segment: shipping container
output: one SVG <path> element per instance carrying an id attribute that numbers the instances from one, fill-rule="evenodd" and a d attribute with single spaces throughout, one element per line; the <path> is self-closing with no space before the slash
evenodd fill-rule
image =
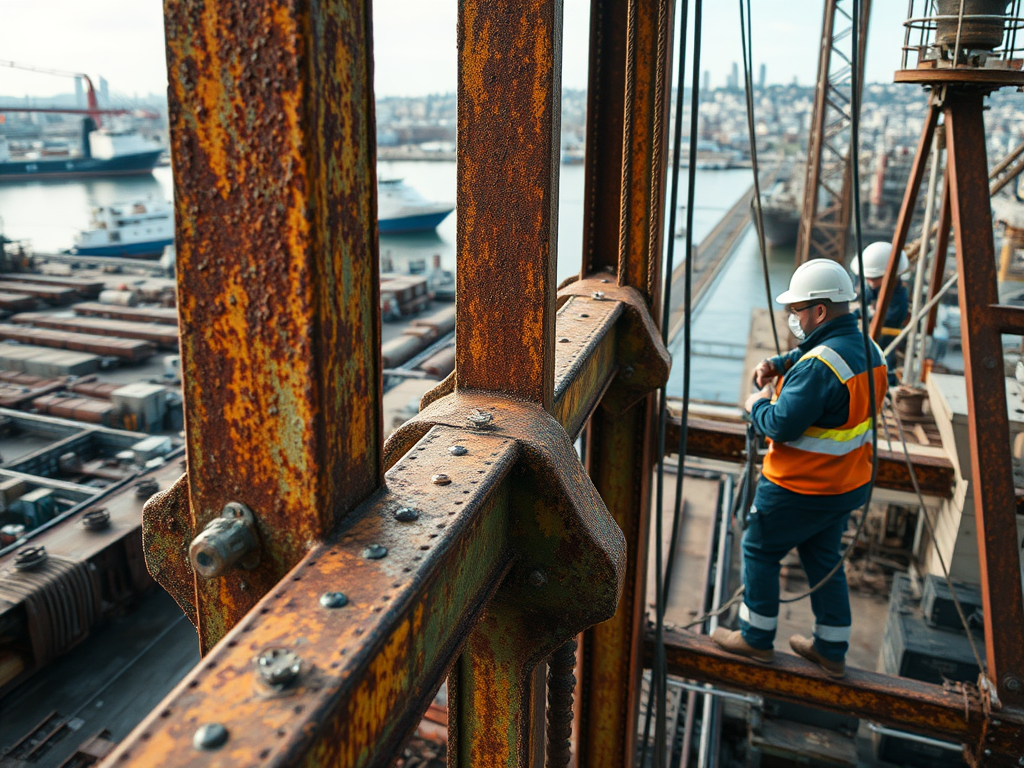
<path id="1" fill-rule="evenodd" d="M 73 289 L 83 297 L 96 297 L 105 287 L 105 283 L 101 280 L 63 276 L 17 273 L 0 273 L 0 281 L 19 283 L 28 283 Z"/>
<path id="2" fill-rule="evenodd" d="M 22 313 L 12 317 L 11 321 L 18 324 L 30 324 L 40 327 L 75 332 L 82 332 L 100 335 L 142 340 L 151 342 L 163 348 L 177 350 L 178 346 L 177 329 L 163 324 L 135 322 L 102 318 L 64 317 L 54 317 L 45 313 Z"/>
<path id="3" fill-rule="evenodd" d="M 138 362 L 147 359 L 156 353 L 156 346 L 149 342 L 135 339 L 121 339 L 93 334 L 82 334 L 66 331 L 26 327 L 22 325 L 0 324 L 0 339 L 11 340 L 34 345 L 85 352 L 105 356 L 116 357 L 125 361 Z"/>
<path id="4" fill-rule="evenodd" d="M 74 312 L 79 315 L 93 316 L 143 322 L 150 322 L 177 326 L 178 320 L 177 309 L 162 307 L 125 307 L 93 302 L 82 302 L 73 306 Z"/>
<path id="5" fill-rule="evenodd" d="M 17 293 L 37 298 L 54 305 L 63 305 L 70 304 L 78 300 L 80 296 L 74 289 L 55 286 L 40 285 L 29 283 L 20 283 L 0 281 L 0 291 L 12 293 Z"/>
<path id="6" fill-rule="evenodd" d="M 396 368 L 427 347 L 429 342 L 425 339 L 415 336 L 403 334 L 383 344 L 382 349 L 382 355 L 383 369 Z"/>

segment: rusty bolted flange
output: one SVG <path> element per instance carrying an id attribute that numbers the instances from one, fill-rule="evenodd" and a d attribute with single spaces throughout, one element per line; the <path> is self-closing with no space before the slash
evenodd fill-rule
<path id="1" fill-rule="evenodd" d="M 598 274 L 569 284 L 559 290 L 558 297 L 580 296 L 602 301 L 620 301 L 625 306 L 622 321 L 625 327 L 617 334 L 616 357 L 619 373 L 601 401 L 602 406 L 614 414 L 621 414 L 668 381 L 671 357 L 651 316 L 650 310 L 639 291 L 627 286 L 619 286 L 606 274 Z"/>
<path id="2" fill-rule="evenodd" d="M 623 588 L 626 558 L 624 537 L 580 462 L 563 427 L 538 405 L 472 391 L 459 391 L 437 401 L 392 434 L 384 444 L 384 465 L 389 469 L 434 426 L 446 426 L 470 432 L 484 429 L 489 433 L 515 439 L 522 453 L 510 483 L 513 520 L 511 542 L 517 553 L 513 567 L 496 597 L 524 614 L 535 631 L 537 662 L 559 644 L 583 629 L 613 616 Z M 486 458 L 468 453 L 452 454 L 452 462 L 483 463 Z M 469 414 L 486 412 L 493 416 L 484 427 L 470 422 Z"/>

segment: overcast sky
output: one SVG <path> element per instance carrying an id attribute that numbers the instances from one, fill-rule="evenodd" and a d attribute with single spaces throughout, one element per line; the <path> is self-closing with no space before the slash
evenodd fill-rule
<path id="1" fill-rule="evenodd" d="M 162 3 L 157 0 L 0 0 L 0 57 L 18 62 L 106 77 L 113 92 L 129 95 L 165 91 L 166 75 L 163 42 Z M 455 90 L 456 69 L 455 31 L 457 0 L 375 0 L 374 11 L 376 89 L 379 96 L 417 95 Z M 815 75 L 824 0 L 753 0 L 755 64 L 766 63 L 769 82 L 812 84 Z M 702 68 L 711 71 L 713 85 L 724 85 L 733 61 L 741 60 L 737 0 L 717 0 L 705 3 Z M 905 3 L 875 2 L 867 58 L 869 82 L 890 82 L 899 61 Z M 589 0 L 564 0 L 563 84 L 568 88 L 585 88 Z M 67 81 L 49 76 L 19 72 L 0 66 L 0 95 L 47 95 L 72 90 Z"/>

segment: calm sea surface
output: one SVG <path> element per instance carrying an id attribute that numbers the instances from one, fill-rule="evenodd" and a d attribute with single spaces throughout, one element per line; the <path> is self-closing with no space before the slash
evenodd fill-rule
<path id="1" fill-rule="evenodd" d="M 54 252 L 71 247 L 74 234 L 88 225 L 89 207 L 150 197 L 171 199 L 173 186 L 170 168 L 157 168 L 151 176 L 118 179 L 0 184 L 0 218 L 4 232 L 13 239 L 29 239 L 38 252 Z M 693 339 L 745 344 L 751 307 L 765 305 L 762 273 L 755 238 L 750 230 L 712 287 L 694 320 Z M 578 272 L 581 263 L 584 168 L 580 165 L 561 167 L 559 217 L 558 280 Z M 698 171 L 696 186 L 698 203 L 694 211 L 694 241 L 699 242 L 752 183 L 750 170 Z M 429 258 L 438 253 L 446 269 L 455 268 L 456 223 L 453 214 L 438 227 L 436 233 L 381 237 L 381 254 L 390 256 L 399 270 L 411 259 Z M 455 200 L 456 170 L 454 162 L 381 162 L 378 175 L 387 178 L 401 177 L 431 200 Z M 735 402 L 742 366 L 739 360 L 694 358 L 691 395 L 699 399 Z M 772 255 L 773 294 L 781 291 L 792 267 L 792 251 Z M 669 384 L 673 395 L 681 393 L 682 365 L 676 364 Z M 675 239 L 677 265 L 683 258 L 683 238 Z M 685 209 L 679 208 L 678 225 L 685 220 Z M 672 348 L 677 359 L 681 334 Z M 679 201 L 685 205 L 685 183 Z"/>

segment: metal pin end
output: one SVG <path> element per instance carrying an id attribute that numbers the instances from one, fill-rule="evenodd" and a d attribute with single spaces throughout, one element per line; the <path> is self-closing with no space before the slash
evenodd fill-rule
<path id="1" fill-rule="evenodd" d="M 492 412 L 475 409 L 466 417 L 472 426 L 479 429 L 488 427 L 493 422 L 493 416 Z"/>
<path id="2" fill-rule="evenodd" d="M 383 558 L 387 555 L 388 550 L 385 546 L 378 544 L 371 544 L 363 550 L 362 555 L 365 559 L 369 559 L 374 560 Z"/>
<path id="3" fill-rule="evenodd" d="M 547 583 L 547 579 L 544 573 L 540 570 L 533 570 L 528 577 L 528 581 L 530 585 L 536 588 L 542 587 Z"/>
<path id="4" fill-rule="evenodd" d="M 24 547 L 16 552 L 13 561 L 14 569 L 20 571 L 28 571 L 33 570 L 43 565 L 48 560 L 48 555 L 44 546 L 39 545 Z"/>
<path id="5" fill-rule="evenodd" d="M 214 750 L 226 743 L 229 734 L 227 729 L 221 723 L 209 723 L 201 726 L 195 733 L 193 739 L 193 746 L 199 750 Z"/>
<path id="6" fill-rule="evenodd" d="M 596 300 L 603 300 L 605 295 L 603 291 L 596 291 L 592 293 L 592 298 Z"/>
<path id="7" fill-rule="evenodd" d="M 403 507 L 394 512 L 394 518 L 400 522 L 414 522 L 419 518 L 420 512 L 413 508 Z"/>
<path id="8" fill-rule="evenodd" d="M 221 576 L 237 565 L 247 569 L 255 568 L 259 564 L 260 554 L 254 516 L 248 508 L 238 502 L 231 502 L 224 506 L 221 516 L 209 522 L 202 532 L 190 543 L 189 558 L 193 569 L 205 579 Z"/>
<path id="9" fill-rule="evenodd" d="M 301 660 L 292 650 L 281 648 L 274 648 L 263 652 L 256 660 L 257 670 L 261 680 L 267 684 L 276 688 L 282 688 L 286 687 L 296 680 L 301 670 Z"/>
<path id="10" fill-rule="evenodd" d="M 449 454 L 453 456 L 462 456 L 468 454 L 468 449 L 461 445 L 453 445 L 448 448 Z"/>
<path id="11" fill-rule="evenodd" d="M 447 485 L 451 483 L 451 480 L 449 476 L 443 473 L 440 473 L 433 475 L 431 479 L 434 484 L 439 485 Z"/>
<path id="12" fill-rule="evenodd" d="M 82 523 L 85 528 L 90 531 L 100 531 L 109 527 L 110 523 L 110 515 L 107 508 L 101 507 L 88 510 L 83 514 Z"/>
<path id="13" fill-rule="evenodd" d="M 334 592 L 326 592 L 321 595 L 319 599 L 321 606 L 331 609 L 343 607 L 348 604 L 348 597 L 342 592 L 332 591 Z"/>
<path id="14" fill-rule="evenodd" d="M 610 281 L 606 278 L 603 278 L 599 281 L 602 283 L 607 283 Z"/>

